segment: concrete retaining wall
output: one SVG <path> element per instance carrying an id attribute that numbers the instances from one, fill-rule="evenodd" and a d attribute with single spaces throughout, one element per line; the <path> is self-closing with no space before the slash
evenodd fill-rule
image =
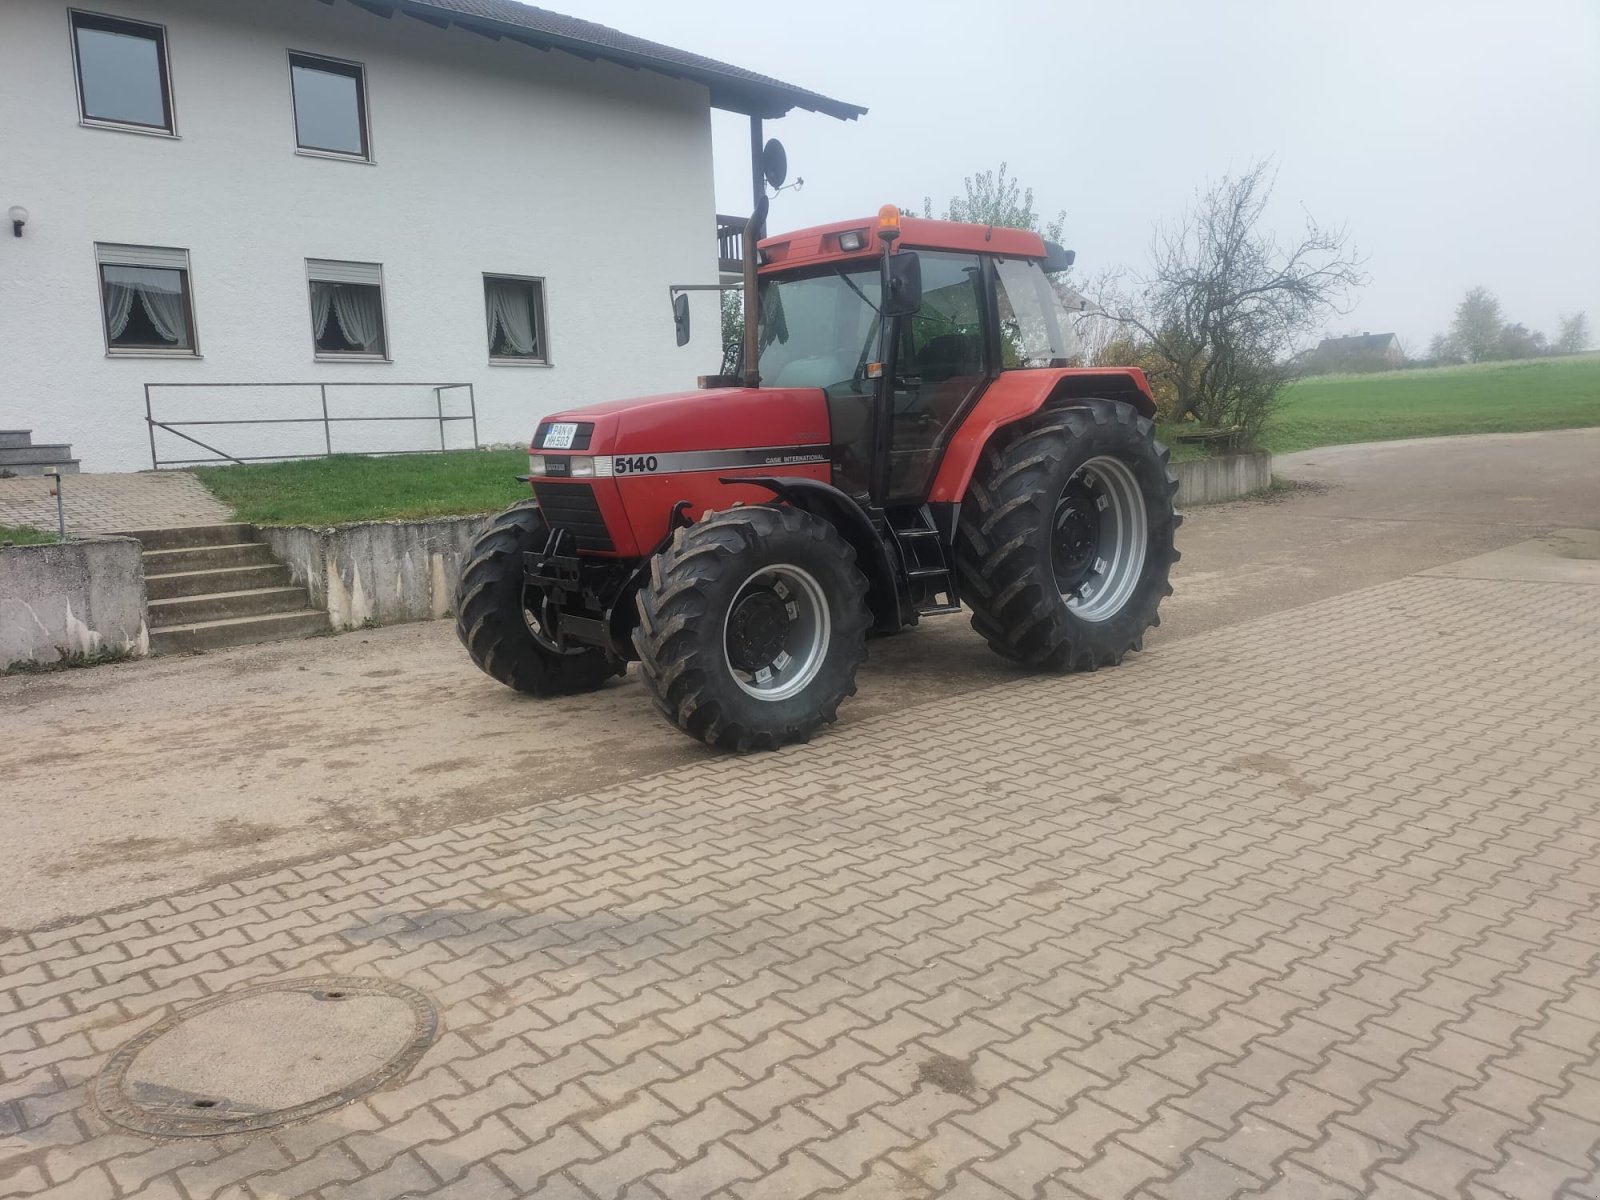
<path id="1" fill-rule="evenodd" d="M 1176 499 L 1179 508 L 1234 499 L 1270 487 L 1272 476 L 1271 454 L 1264 450 L 1223 455 L 1172 464 L 1180 484 Z"/>
<path id="2" fill-rule="evenodd" d="M 368 623 L 386 624 L 443 617 L 450 613 L 455 589 L 467 550 L 484 517 L 468 516 L 405 522 L 374 522 L 319 529 L 301 526 L 257 527 L 275 556 L 288 565 L 294 582 L 307 588 L 313 606 L 327 610 L 335 629 L 352 629 Z"/>
<path id="3" fill-rule="evenodd" d="M 146 597 L 141 543 L 129 538 L 109 538 L 56 544 L 0 548 L 0 668 L 27 661 L 49 663 L 71 656 L 88 655 L 110 650 L 143 655 L 149 652 L 149 637 L 145 617 Z"/>

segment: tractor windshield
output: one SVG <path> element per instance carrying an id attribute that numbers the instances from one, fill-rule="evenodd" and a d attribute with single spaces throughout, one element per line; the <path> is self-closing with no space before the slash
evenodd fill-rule
<path id="1" fill-rule="evenodd" d="M 839 266 L 797 277 L 768 278 L 760 283 L 760 332 L 759 375 L 764 385 L 779 387 L 821 387 L 831 392 L 852 385 L 859 394 L 863 366 L 876 348 L 881 280 L 876 262 L 848 267 Z"/>

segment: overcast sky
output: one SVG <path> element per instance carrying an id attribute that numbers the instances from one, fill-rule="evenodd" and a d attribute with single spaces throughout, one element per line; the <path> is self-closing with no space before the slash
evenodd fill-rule
<path id="1" fill-rule="evenodd" d="M 852 0 L 546 0 L 548 7 L 746 67 L 870 109 L 850 124 L 798 110 L 767 128 L 783 140 L 805 189 L 777 197 L 769 227 L 778 230 L 871 213 L 884 202 L 944 204 L 968 175 L 1007 161 L 1046 215 L 1067 211 L 1067 240 L 1085 273 L 1143 262 L 1153 223 L 1180 210 L 1202 182 L 1269 155 L 1279 169 L 1272 220 L 1289 235 L 1308 211 L 1324 222 L 1349 224 L 1373 280 L 1332 331 L 1395 331 L 1419 354 L 1467 287 L 1482 283 L 1500 296 L 1506 317 L 1553 334 L 1558 313 L 1583 308 L 1600 328 L 1600 0 L 1206 0 L 920 0 L 875 4 Z M 742 117 L 718 113 L 715 121 L 719 212 L 748 211 L 747 128 Z"/>

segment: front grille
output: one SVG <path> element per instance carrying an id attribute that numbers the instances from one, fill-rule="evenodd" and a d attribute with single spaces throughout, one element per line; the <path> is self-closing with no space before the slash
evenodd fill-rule
<path id="1" fill-rule="evenodd" d="M 614 547 L 591 485 L 584 483 L 557 483 L 535 482 L 532 489 L 550 529 L 566 529 L 574 536 L 579 550 L 598 551 L 613 551 Z"/>

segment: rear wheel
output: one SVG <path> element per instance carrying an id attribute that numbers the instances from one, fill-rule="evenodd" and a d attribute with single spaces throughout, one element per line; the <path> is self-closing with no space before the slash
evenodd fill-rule
<path id="1" fill-rule="evenodd" d="M 1179 557 L 1172 540 L 1182 517 L 1172 509 L 1177 482 L 1168 468 L 1169 452 L 1154 439 L 1153 425 L 1124 402 L 1087 399 L 1074 408 L 1048 413 L 1023 426 L 1016 437 L 987 447 L 962 509 L 957 548 L 963 593 L 974 611 L 973 626 L 998 653 L 1026 665 L 1056 670 L 1091 669 L 1118 664 L 1128 651 L 1140 649 L 1147 629 L 1159 623 L 1158 605 L 1170 593 L 1169 570 Z"/>
<path id="2" fill-rule="evenodd" d="M 455 595 L 456 632 L 475 663 L 488 675 L 514 689 L 540 697 L 591 691 L 626 669 L 597 648 L 563 649 L 559 639 L 559 618 L 552 601 L 541 591 L 524 584 L 523 553 L 544 548 L 550 532 L 535 501 L 524 501 L 490 519 L 473 543 Z"/>
<path id="3" fill-rule="evenodd" d="M 638 595 L 640 623 L 633 637 L 641 658 L 640 675 L 661 713 L 686 733 L 719 748 L 747 751 L 807 740 L 821 725 L 834 721 L 838 705 L 855 691 L 854 675 L 865 654 L 865 635 L 870 618 L 865 599 L 867 583 L 855 566 L 853 550 L 826 521 L 789 506 L 751 506 L 715 513 L 680 531 L 651 564 L 650 579 Z"/>

